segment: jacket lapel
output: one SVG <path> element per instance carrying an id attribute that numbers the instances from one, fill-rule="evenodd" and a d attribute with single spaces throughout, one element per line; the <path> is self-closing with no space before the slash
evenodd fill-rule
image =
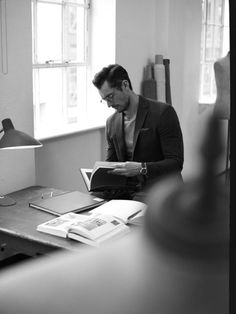
<path id="1" fill-rule="evenodd" d="M 141 128 L 142 128 L 143 125 L 148 111 L 148 105 L 146 104 L 144 99 L 140 96 L 139 95 L 139 100 L 138 111 L 137 111 L 135 127 L 134 133 L 133 150 L 133 156 L 134 154 L 136 145 L 138 136 Z"/>

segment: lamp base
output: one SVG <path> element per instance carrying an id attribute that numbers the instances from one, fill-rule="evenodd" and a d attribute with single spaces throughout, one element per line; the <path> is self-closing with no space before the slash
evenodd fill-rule
<path id="1" fill-rule="evenodd" d="M 0 194 L 0 206 L 4 207 L 5 206 L 11 206 L 16 204 L 16 201 L 13 199 L 7 196 L 1 196 Z"/>

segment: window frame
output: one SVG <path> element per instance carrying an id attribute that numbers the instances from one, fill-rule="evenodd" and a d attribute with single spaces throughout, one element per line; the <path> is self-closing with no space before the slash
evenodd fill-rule
<path id="1" fill-rule="evenodd" d="M 37 87 L 36 86 L 40 80 L 35 77 L 40 75 L 39 74 L 40 69 L 62 68 L 63 69 L 77 67 L 85 67 L 85 71 L 87 71 L 89 60 L 88 49 L 89 51 L 89 18 L 90 0 L 84 0 L 84 4 L 77 4 L 69 0 L 31 0 L 32 8 L 32 65 L 33 78 L 34 120 L 35 137 L 39 138 L 39 139 L 55 137 L 68 134 L 69 133 L 74 133 L 78 128 L 77 124 L 71 128 L 68 124 L 68 129 L 64 128 L 60 129 L 60 132 L 53 132 L 46 135 L 42 135 L 40 129 L 41 128 L 37 129 L 38 121 L 37 121 L 40 116 L 39 96 L 36 95 L 37 91 Z M 37 56 L 37 3 L 41 3 L 57 5 L 61 5 L 62 9 L 62 19 L 61 17 L 62 25 L 62 54 L 61 52 L 62 59 L 61 61 L 47 60 L 44 62 L 39 62 Z M 84 8 L 84 54 L 82 62 L 73 62 L 65 59 L 65 50 L 66 40 L 64 26 L 64 22 L 65 10 L 68 5 L 78 7 Z M 62 108 L 68 108 L 68 102 L 63 100 Z M 83 110 L 86 111 L 87 102 L 83 104 Z M 63 74 L 63 80 L 67 74 L 65 70 Z M 85 97 L 87 100 L 87 89 L 86 87 Z M 65 113 L 62 113 L 63 117 L 65 118 Z M 66 95 L 62 96 L 65 100 Z M 65 84 L 69 83 L 67 79 Z M 87 83 L 87 76 L 86 81 Z"/>
<path id="2" fill-rule="evenodd" d="M 200 73 L 199 96 L 199 104 L 214 104 L 216 97 L 216 88 L 214 70 L 214 62 L 224 56 L 223 54 L 224 46 L 224 34 L 226 27 L 230 28 L 230 25 L 226 25 L 224 20 L 225 16 L 225 10 L 226 6 L 225 2 L 229 0 L 221 0 L 222 4 L 222 12 L 221 16 L 220 23 L 215 23 L 216 15 L 214 15 L 214 19 L 212 24 L 212 19 L 208 23 L 208 6 L 209 0 L 202 0 L 202 12 L 201 33 L 200 68 Z M 205 65 L 209 65 L 210 69 L 210 88 L 208 97 L 204 96 L 204 69 L 203 71 Z M 206 57 L 207 37 L 207 33 L 210 27 L 212 27 L 211 35 L 213 36 L 211 49 L 214 51 L 214 55 L 210 59 Z M 219 27 L 221 32 L 220 37 L 220 50 L 218 54 L 215 54 L 216 42 L 214 37 L 215 33 L 217 27 Z M 215 6 L 217 0 L 212 0 Z M 230 48 L 228 46 L 228 51 Z M 229 30 L 228 33 L 229 36 Z"/>

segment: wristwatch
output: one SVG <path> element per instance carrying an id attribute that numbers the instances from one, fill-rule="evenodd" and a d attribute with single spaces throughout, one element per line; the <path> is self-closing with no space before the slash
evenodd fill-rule
<path id="1" fill-rule="evenodd" d="M 141 165 L 140 174 L 143 175 L 147 175 L 147 167 L 145 162 L 142 162 Z"/>

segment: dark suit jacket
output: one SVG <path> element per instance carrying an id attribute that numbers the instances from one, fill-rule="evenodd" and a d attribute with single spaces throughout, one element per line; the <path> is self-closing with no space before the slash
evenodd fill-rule
<path id="1" fill-rule="evenodd" d="M 132 160 L 138 162 L 146 162 L 148 171 L 147 181 L 152 181 L 157 179 L 172 172 L 177 172 L 182 179 L 181 172 L 183 165 L 183 139 L 178 117 L 173 107 L 168 104 L 155 101 L 139 96 L 139 102 L 135 125 L 134 138 L 134 146 Z M 106 161 L 127 161 L 126 156 L 126 150 L 124 137 L 123 118 L 123 114 L 116 112 L 107 119 L 106 127 L 107 149 Z"/>

